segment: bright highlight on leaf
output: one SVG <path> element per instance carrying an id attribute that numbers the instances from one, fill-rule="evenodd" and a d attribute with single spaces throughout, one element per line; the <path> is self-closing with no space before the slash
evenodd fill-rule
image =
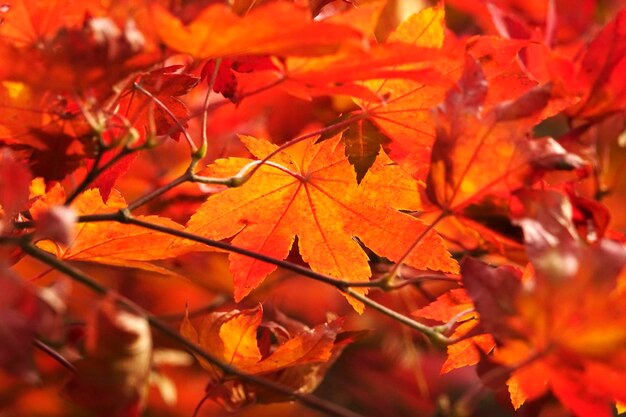
<path id="1" fill-rule="evenodd" d="M 381 256 L 394 260 L 399 258 L 427 226 L 417 219 L 396 209 L 420 210 L 416 182 L 391 163 L 382 153 L 358 186 L 353 170 L 346 159 L 344 147 L 337 137 L 318 144 L 313 139 L 280 152 L 240 187 L 222 192 L 209 198 L 191 218 L 185 230 L 214 239 L 232 238 L 233 244 L 280 259 L 286 258 L 297 235 L 299 252 L 312 269 L 349 282 L 364 282 L 371 276 L 367 257 L 362 246 L 355 238 Z M 429 232 L 421 241 L 405 262 L 414 268 L 444 271 L 456 271 L 456 264 L 445 249 L 442 240 L 433 232 Z M 241 255 L 231 254 L 230 259 L 235 285 L 235 299 L 240 300 L 252 291 L 277 267 Z M 213 176 L 226 176 L 234 174 L 251 161 L 233 158 L 219 161 L 204 173 Z M 241 139 L 255 156 L 262 158 L 274 148 L 264 140 L 247 137 Z M 407 196 L 402 202 L 395 199 L 400 192 Z M 362 306 L 354 301 L 350 301 L 357 310 L 362 311 Z"/>

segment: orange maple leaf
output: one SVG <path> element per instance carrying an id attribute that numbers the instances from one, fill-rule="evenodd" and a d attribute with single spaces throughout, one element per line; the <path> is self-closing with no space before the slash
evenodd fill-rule
<path id="1" fill-rule="evenodd" d="M 414 241 L 428 227 L 419 220 L 395 209 L 418 210 L 420 206 L 417 190 L 418 183 L 397 167 L 382 153 L 358 187 L 353 170 L 345 156 L 344 147 L 337 137 L 317 144 L 314 138 L 278 153 L 271 161 L 271 165 L 264 165 L 242 187 L 224 191 L 209 198 L 192 217 L 187 226 L 187 231 L 214 239 L 232 238 L 232 244 L 279 259 L 286 259 L 296 235 L 301 255 L 313 270 L 351 282 L 366 281 L 371 275 L 367 256 L 355 237 L 378 254 L 393 260 L 399 259 Z M 416 268 L 453 272 L 458 266 L 446 250 L 441 240 L 434 232 L 430 232 L 420 241 L 405 263 Z M 230 259 L 235 285 L 235 300 L 241 300 L 277 267 L 241 255 L 231 254 Z M 218 161 L 206 171 L 213 176 L 233 175 L 251 161 L 239 158 Z M 242 141 L 255 156 L 262 158 L 277 148 L 268 142 L 250 137 L 242 137 Z M 361 311 L 363 307 L 353 301 L 354 307 Z"/>
<path id="2" fill-rule="evenodd" d="M 479 317 L 473 309 L 474 305 L 471 299 L 463 288 L 457 288 L 444 293 L 428 305 L 414 312 L 413 315 L 446 323 L 456 318 L 458 323 L 450 337 L 452 339 L 463 338 L 457 342 L 447 346 L 447 357 L 441 369 L 442 374 L 461 367 L 473 365 L 479 362 L 480 354 L 477 347 L 485 352 L 491 351 L 496 344 L 491 334 L 480 334 L 469 337 L 464 337 L 476 329 Z"/>
<path id="3" fill-rule="evenodd" d="M 559 112 L 567 105 L 568 101 L 553 98 L 551 85 L 539 86 L 531 89 L 513 101 L 508 101 L 483 109 L 489 89 L 485 75 L 478 61 L 468 55 L 463 74 L 457 85 L 449 91 L 444 102 L 436 111 L 437 137 L 433 146 L 427 191 L 430 199 L 444 209 L 455 213 L 467 205 L 489 194 L 507 195 L 531 181 L 538 168 L 557 168 L 570 169 L 583 165 L 581 159 L 569 154 L 551 138 L 530 139 L 530 129 L 540 121 Z"/>
<path id="4" fill-rule="evenodd" d="M 350 27 L 322 22 L 315 22 L 311 20 L 309 11 L 287 2 L 274 2 L 252 9 L 245 17 L 240 17 L 231 12 L 230 7 L 222 4 L 214 4 L 203 10 L 189 25 L 185 25 L 160 6 L 153 6 L 153 22 L 160 36 L 169 47 L 180 52 L 187 53 L 197 58 L 214 58 L 247 55 L 286 55 L 309 56 L 321 55 L 335 52 L 344 47 L 360 48 L 361 34 Z"/>
<path id="5" fill-rule="evenodd" d="M 287 325 L 283 326 L 276 322 L 263 323 L 263 308 L 259 307 L 247 310 L 213 313 L 203 319 L 198 331 L 186 317 L 181 326 L 181 334 L 207 351 L 211 352 L 216 358 L 250 375 L 263 375 L 302 393 L 310 392 L 316 388 L 328 368 L 350 340 L 350 336 L 337 339 L 341 334 L 342 319 L 319 325 L 311 329 L 293 320 Z M 232 377 L 225 381 L 223 372 L 200 358 L 201 365 L 210 372 L 213 397 L 232 409 L 240 408 L 250 401 L 261 402 L 271 402 L 290 400 L 257 386 L 249 385 Z M 278 341 L 278 346 L 272 346 L 271 338 Z"/>
<path id="6" fill-rule="evenodd" d="M 72 243 L 67 246 L 61 246 L 49 241 L 42 241 L 37 244 L 44 249 L 57 254 L 60 259 L 68 260 L 94 262 L 109 265 L 138 268 L 163 273 L 169 273 L 165 269 L 146 261 L 151 261 L 173 257 L 181 253 L 171 246 L 177 239 L 169 235 L 148 230 L 139 226 L 127 225 L 112 221 L 110 222 L 94 222 L 78 223 L 74 233 L 70 239 Z M 70 207 L 79 215 L 86 215 L 112 213 L 128 206 L 126 202 L 117 190 L 112 191 L 106 204 L 104 203 L 97 189 L 91 189 L 79 196 Z M 37 218 L 37 213 L 47 211 L 49 207 L 62 203 L 64 196 L 61 187 L 57 186 L 41 199 L 35 203 L 31 209 Z M 181 230 L 182 226 L 167 218 L 156 216 L 138 216 L 138 218 L 175 229 Z"/>
<path id="7" fill-rule="evenodd" d="M 449 86 L 449 81 L 441 77 L 433 83 L 432 74 L 413 80 L 388 79 L 369 81 L 365 84 L 378 95 L 384 97 L 383 103 L 359 102 L 363 110 L 392 140 L 390 147 L 390 156 L 417 178 L 423 178 L 426 174 L 432 145 L 435 137 L 433 121 L 431 115 L 432 109 L 442 101 Z M 389 42 L 402 42 L 422 48 L 429 48 L 433 56 L 440 55 L 435 65 L 444 74 L 459 65 L 446 58 L 439 51 L 443 45 L 445 32 L 445 12 L 442 4 L 434 7 L 426 8 L 404 21 L 389 37 Z M 412 65 L 415 70 L 421 67 L 410 64 L 403 69 L 408 70 Z"/>
<path id="8" fill-rule="evenodd" d="M 582 58 L 574 80 L 584 95 L 580 102 L 569 111 L 575 117 L 590 120 L 616 112 L 622 111 L 626 102 L 626 84 L 624 74 L 626 67 L 626 33 L 623 28 L 626 24 L 626 10 L 622 10 L 617 16 L 600 31 L 589 45 Z"/>
<path id="9" fill-rule="evenodd" d="M 621 244 L 604 238 L 588 244 L 578 236 L 572 220 L 572 207 L 565 196 L 554 191 L 531 191 L 519 194 L 525 210 L 517 219 L 524 231 L 525 240 L 533 270 L 525 279 L 524 285 L 520 283 L 521 271 L 506 266 L 494 269 L 480 262 L 468 259 L 462 266 L 463 282 L 481 317 L 481 326 L 490 332 L 498 342 L 493 358 L 498 364 L 507 366 L 512 374 L 507 383 L 514 407 L 519 408 L 526 400 L 538 398 L 549 390 L 568 408 L 581 417 L 610 416 L 613 402 L 626 400 L 626 392 L 615 381 L 623 379 L 626 374 L 624 359 L 626 340 L 626 310 L 623 304 L 626 261 L 626 248 Z"/>

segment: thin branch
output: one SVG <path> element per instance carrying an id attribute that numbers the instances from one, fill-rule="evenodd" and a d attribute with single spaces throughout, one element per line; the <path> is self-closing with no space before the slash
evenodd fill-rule
<path id="1" fill-rule="evenodd" d="M 270 257 L 266 255 L 232 245 L 228 243 L 205 238 L 182 230 L 173 229 L 166 226 L 155 224 L 139 219 L 132 217 L 128 211 L 122 213 L 125 217 L 122 221 L 126 223 L 157 231 L 186 239 L 253 258 L 297 273 L 304 276 L 333 286 L 345 294 L 349 295 L 375 310 L 392 318 L 424 334 L 435 343 L 440 344 L 447 344 L 447 338 L 435 329 L 418 322 L 392 310 L 357 292 L 350 288 L 351 284 L 345 281 L 333 278 L 329 276 L 315 272 L 305 267 L 285 261 Z"/>
<path id="2" fill-rule="evenodd" d="M 448 344 L 448 338 L 434 328 L 423 324 L 399 313 L 361 294 L 350 288 L 346 288 L 343 292 L 361 302 L 365 305 L 407 326 L 412 329 L 416 330 L 423 334 L 430 339 L 431 342 L 438 345 L 444 345 Z"/>
<path id="3" fill-rule="evenodd" d="M 33 339 L 33 345 L 40 350 L 45 353 L 56 361 L 71 372 L 76 374 L 76 369 L 73 364 L 72 364 L 64 357 L 58 352 L 54 349 L 42 341 L 38 339 Z"/>
<path id="4" fill-rule="evenodd" d="M 218 295 L 208 304 L 196 309 L 186 312 L 175 313 L 167 314 L 162 314 L 158 316 L 161 320 L 165 320 L 172 321 L 182 320 L 186 317 L 191 318 L 203 315 L 207 313 L 212 312 L 216 309 L 224 305 L 228 300 L 227 296 L 222 295 Z"/>
<path id="5" fill-rule="evenodd" d="M 388 284 L 379 280 L 361 283 L 348 282 L 319 273 L 303 266 L 275 258 L 221 241 L 213 240 L 184 231 L 175 229 L 162 225 L 152 223 L 136 218 L 126 209 L 119 212 L 81 216 L 77 220 L 81 222 L 117 221 L 121 223 L 130 224 L 200 243 L 216 248 L 235 253 L 265 262 L 332 286 L 344 293 L 349 295 L 375 310 L 392 318 L 427 336 L 435 344 L 450 344 L 449 339 L 438 331 L 436 327 L 430 327 L 396 312 L 353 290 L 352 287 L 372 287 L 385 289 Z"/>
<path id="6" fill-rule="evenodd" d="M 459 279 L 442 274 L 441 275 L 435 274 L 426 274 L 411 278 L 404 279 L 392 282 L 389 282 L 387 273 L 384 277 L 367 282 L 355 282 L 347 283 L 347 286 L 353 288 L 358 287 L 379 288 L 383 290 L 388 291 L 402 288 L 406 286 L 415 285 L 419 285 L 428 282 L 436 281 L 441 282 L 459 283 Z"/>
<path id="7" fill-rule="evenodd" d="M 75 198 L 81 193 L 96 179 L 100 172 L 98 166 L 101 160 L 104 151 L 100 145 L 98 145 L 99 148 L 91 168 L 85 177 L 81 182 L 74 190 L 66 199 L 64 205 L 68 206 L 72 203 Z"/>
<path id="8" fill-rule="evenodd" d="M 170 190 L 186 182 L 191 181 L 192 175 L 188 169 L 184 174 L 173 180 L 161 187 L 157 188 L 150 192 L 140 197 L 136 200 L 130 203 L 127 208 L 128 210 L 132 211 L 140 207 Z"/>
<path id="9" fill-rule="evenodd" d="M 148 96 L 174 119 L 177 125 L 182 131 L 190 145 L 192 152 L 192 159 L 186 172 L 171 182 L 150 192 L 131 203 L 128 207 L 131 211 L 141 206 L 181 184 L 187 182 L 193 182 L 224 185 L 228 187 L 235 187 L 241 185 L 251 178 L 254 173 L 263 165 L 270 165 L 282 170 L 302 180 L 300 175 L 289 170 L 281 165 L 273 163 L 268 160 L 288 147 L 311 137 L 339 129 L 365 117 L 364 114 L 359 114 L 345 120 L 296 138 L 282 145 L 261 160 L 253 161 L 244 167 L 234 176 L 223 178 L 204 177 L 194 173 L 195 167 L 207 149 L 204 145 L 206 138 L 205 128 L 203 128 L 203 145 L 199 151 L 182 124 L 170 110 L 157 98 L 139 84 L 134 82 L 135 88 Z M 78 196 L 82 192 L 103 172 L 125 156 L 141 148 L 130 148 L 124 147 L 121 152 L 99 169 L 96 163 L 83 181 L 66 200 L 65 205 L 71 204 Z M 203 116 L 203 123 L 205 123 L 206 112 Z"/>
<path id="10" fill-rule="evenodd" d="M 341 290 L 348 289 L 348 283 L 322 274 L 317 273 L 303 266 L 284 261 L 250 250 L 232 245 L 226 242 L 209 239 L 182 230 L 178 230 L 165 226 L 148 222 L 134 217 L 129 212 L 123 211 L 122 212 L 105 214 L 101 215 L 104 219 L 105 215 L 110 222 L 111 220 L 134 225 L 197 242 L 213 247 L 240 254 L 246 256 L 290 270 L 299 274 L 334 286 Z"/>
<path id="11" fill-rule="evenodd" d="M 205 150 L 205 153 L 208 146 L 208 140 L 206 132 L 208 127 L 208 115 L 210 103 L 210 99 L 212 91 L 215 85 L 217 78 L 222 62 L 222 58 L 217 58 L 215 61 L 215 66 L 209 82 L 208 88 L 203 107 L 201 130 L 201 140 L 202 138 L 201 148 Z"/>
<path id="12" fill-rule="evenodd" d="M 359 113 L 356 115 L 348 118 L 342 121 L 300 136 L 293 139 L 285 143 L 277 148 L 266 156 L 248 173 L 248 177 L 252 176 L 261 166 L 267 163 L 270 159 L 286 149 L 298 143 L 315 136 L 324 134 L 348 126 L 354 122 L 365 118 L 366 117 L 365 113 Z"/>
<path id="13" fill-rule="evenodd" d="M 181 345 L 197 356 L 210 363 L 226 374 L 237 377 L 249 383 L 263 387 L 292 398 L 312 409 L 324 412 L 330 415 L 340 417 L 362 417 L 361 415 L 330 402 L 309 394 L 302 394 L 293 391 L 289 388 L 270 380 L 245 373 L 232 366 L 221 361 L 199 346 L 185 338 L 167 324 L 130 300 L 117 294 L 118 303 L 146 318 L 150 326 Z M 34 258 L 56 269 L 76 281 L 86 286 L 102 296 L 109 293 L 108 289 L 97 282 L 84 273 L 49 253 L 35 246 L 29 241 L 23 241 L 20 246 L 22 250 Z"/>

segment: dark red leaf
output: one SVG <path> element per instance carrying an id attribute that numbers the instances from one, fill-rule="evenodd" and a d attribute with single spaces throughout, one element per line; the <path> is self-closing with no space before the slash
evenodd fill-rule
<path id="1" fill-rule="evenodd" d="M 470 258 L 466 258 L 461 265 L 462 282 L 468 294 L 473 301 L 477 312 L 480 316 L 480 322 L 484 329 L 493 335 L 495 339 L 516 337 L 517 333 L 506 323 L 506 318 L 513 316 L 516 312 L 516 300 L 521 288 L 521 271 L 509 266 L 491 267 L 477 260 Z"/>

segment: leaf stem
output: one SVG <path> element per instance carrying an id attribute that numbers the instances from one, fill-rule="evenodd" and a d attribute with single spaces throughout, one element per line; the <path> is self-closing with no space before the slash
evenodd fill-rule
<path id="1" fill-rule="evenodd" d="M 162 314 L 157 317 L 163 320 L 174 321 L 178 320 L 182 320 L 186 317 L 191 318 L 203 315 L 207 313 L 212 312 L 216 309 L 224 305 L 227 301 L 227 296 L 220 294 L 215 297 L 211 302 L 203 306 L 193 310 L 185 312 L 166 314 Z"/>
<path id="2" fill-rule="evenodd" d="M 33 345 L 37 348 L 45 353 L 71 372 L 76 374 L 76 369 L 72 363 L 71 363 L 64 357 L 58 352 L 50 346 L 42 341 L 38 339 L 33 339 Z"/>
<path id="3" fill-rule="evenodd" d="M 340 122 L 338 122 L 312 132 L 304 134 L 289 141 L 280 146 L 259 161 L 258 164 L 251 169 L 246 178 L 248 178 L 254 174 L 261 166 L 267 163 L 270 159 L 291 146 L 315 136 L 325 134 L 349 125 L 354 122 L 362 119 L 366 117 L 364 113 L 359 113 Z"/>
<path id="4" fill-rule="evenodd" d="M 445 334 L 449 333 L 452 329 L 462 317 L 475 311 L 473 307 L 461 311 L 455 315 L 446 323 L 440 326 L 435 327 L 441 334 Z"/>
<path id="5" fill-rule="evenodd" d="M 191 180 L 192 176 L 187 170 L 184 174 L 173 180 L 163 186 L 156 189 L 140 197 L 136 200 L 132 202 L 128 205 L 127 209 L 132 211 L 139 207 L 140 207 L 152 200 L 172 189 L 183 183 Z"/>
<path id="6" fill-rule="evenodd" d="M 176 125 L 180 130 L 188 143 L 192 154 L 196 154 L 198 152 L 198 148 L 181 122 L 165 104 L 159 99 L 150 92 L 143 87 L 138 83 L 134 81 L 133 87 L 148 97 L 158 106 L 165 112 L 170 116 Z"/>
<path id="7" fill-rule="evenodd" d="M 215 61 L 215 65 L 208 87 L 203 107 L 201 131 L 201 136 L 202 142 L 201 147 L 206 149 L 208 145 L 207 131 L 208 125 L 208 116 L 210 101 L 211 94 L 216 82 L 220 67 L 222 63 L 222 58 L 217 58 Z"/>

